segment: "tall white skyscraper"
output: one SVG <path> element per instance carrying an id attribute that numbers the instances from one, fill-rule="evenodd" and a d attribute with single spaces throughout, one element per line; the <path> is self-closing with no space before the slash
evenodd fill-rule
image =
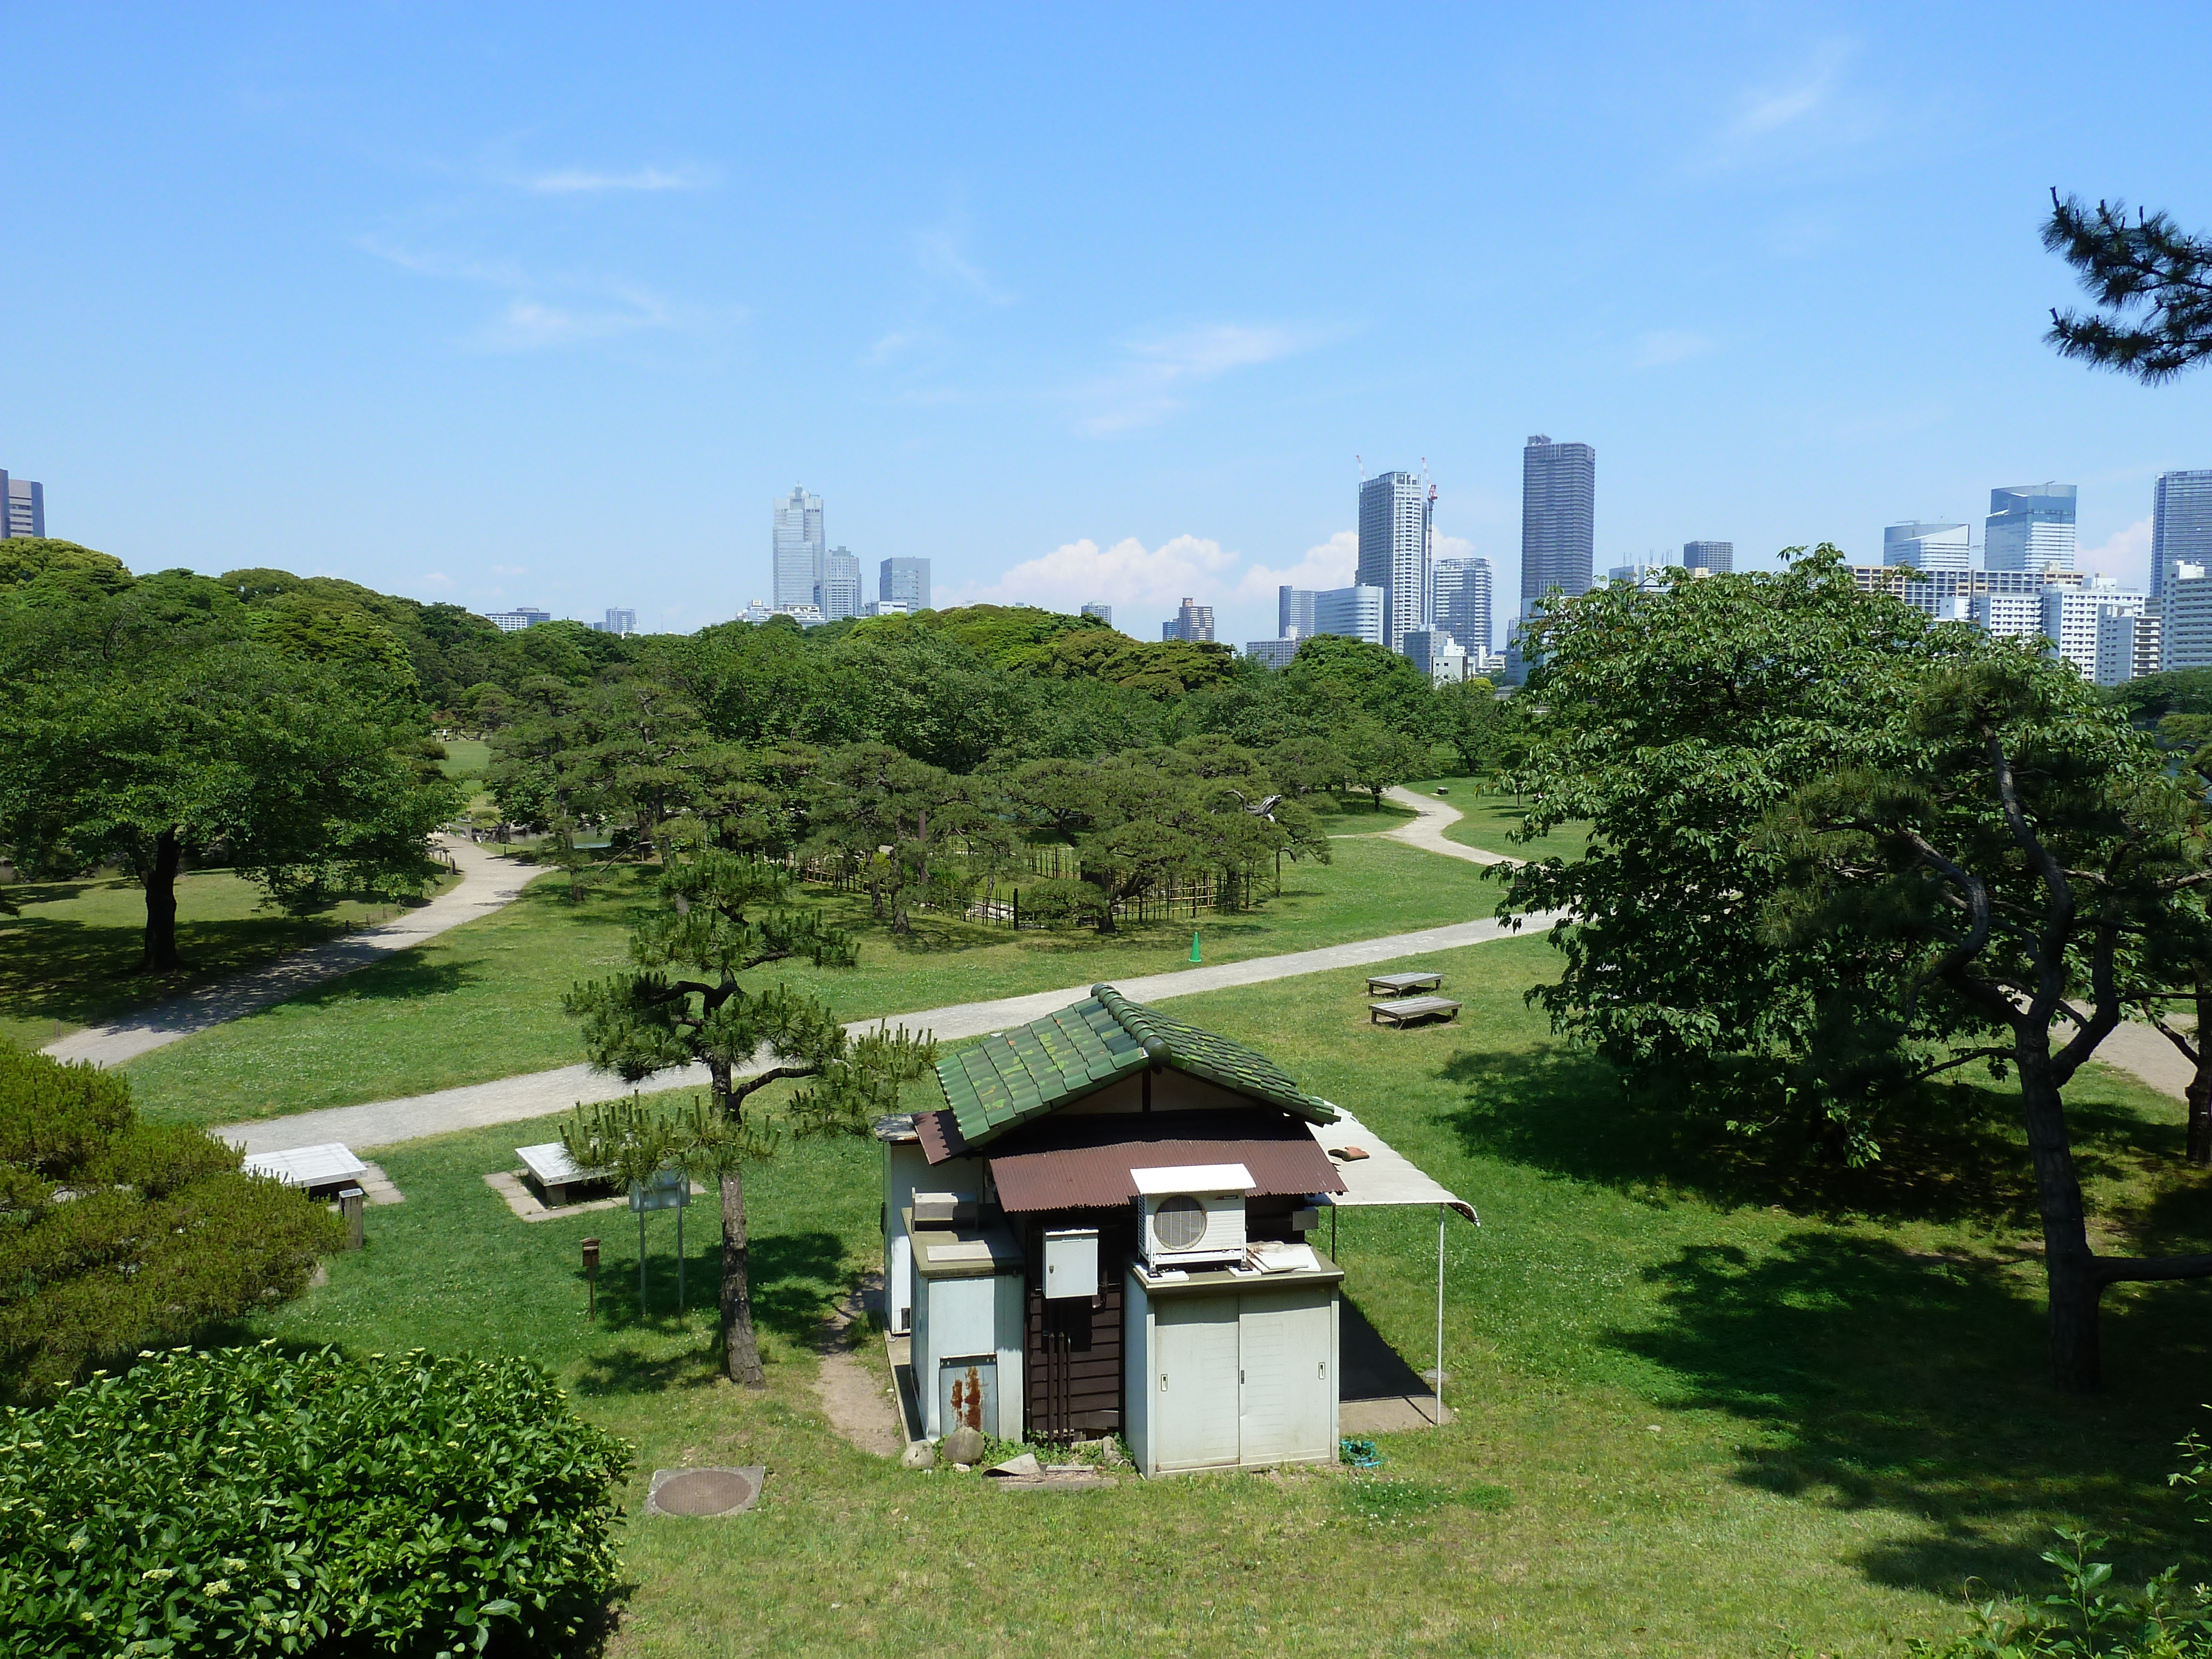
<path id="1" fill-rule="evenodd" d="M 1314 618 L 1316 634 L 1362 640 L 1373 644 L 1382 645 L 1388 594 L 1384 589 L 1374 586 L 1357 584 L 1342 589 L 1316 592 Z"/>
<path id="2" fill-rule="evenodd" d="M 796 486 L 787 497 L 780 498 L 775 510 L 773 537 L 772 603 L 777 607 L 814 604 L 824 554 L 823 499 Z"/>
<path id="3" fill-rule="evenodd" d="M 1969 526 L 1964 523 L 1910 521 L 1884 527 L 1884 565 L 1902 566 L 1927 570 L 1966 571 L 1970 567 Z"/>
<path id="4" fill-rule="evenodd" d="M 1472 652 L 1487 656 L 1492 647 L 1492 568 L 1486 557 L 1439 560 L 1435 566 L 1433 581 L 1433 624 Z"/>
<path id="5" fill-rule="evenodd" d="M 1427 628 L 1432 608 L 1431 527 L 1435 492 L 1413 474 L 1397 471 L 1363 481 L 1358 506 L 1358 555 L 1355 584 L 1385 590 L 1382 644 L 1402 655 L 1405 635 Z"/>
<path id="6" fill-rule="evenodd" d="M 2212 567 L 2212 470 L 2174 471 L 2160 475 L 2155 483 L 2150 596 L 2154 601 L 2164 598 L 2174 562 L 2184 561 Z"/>
<path id="7" fill-rule="evenodd" d="M 1989 571 L 2075 568 L 2076 486 L 2048 483 L 1991 489 L 1990 517 L 1985 520 L 1984 568 Z"/>
<path id="8" fill-rule="evenodd" d="M 827 623 L 858 617 L 861 607 L 861 580 L 859 560 L 847 549 L 842 547 L 824 553 L 821 565 L 822 574 L 816 586 L 815 601 Z"/>

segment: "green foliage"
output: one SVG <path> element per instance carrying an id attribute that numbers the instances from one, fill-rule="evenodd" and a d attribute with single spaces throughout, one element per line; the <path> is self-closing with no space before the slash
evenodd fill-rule
<path id="1" fill-rule="evenodd" d="M 322 1205 L 276 1182 L 242 1174 L 239 1152 L 194 1128 L 138 1123 L 123 1079 L 86 1064 L 67 1066 L 0 1042 L 0 1390 L 33 1400 L 53 1392 L 96 1364 L 151 1344 L 172 1342 L 302 1290 L 317 1256 L 340 1246 L 343 1229 Z"/>
<path id="2" fill-rule="evenodd" d="M 2169 1568 L 2134 1593 L 2118 1592 L 2112 1584 L 2112 1565 L 2088 1559 L 2110 1541 L 2077 1528 L 2055 1528 L 2062 1546 L 2043 1552 L 2039 1559 L 2051 1565 L 2059 1587 L 2039 1600 L 2019 1604 L 1994 1600 L 1972 1607 L 1975 1629 L 1942 1644 L 1916 1638 L 1907 1642 L 1906 1651 L 1919 1659 L 2201 1659 L 2212 1653 L 2212 1606 L 2206 1602 L 2203 1585 L 2186 1593 L 2179 1587 L 2179 1568 Z"/>
<path id="3" fill-rule="evenodd" d="M 587 1651 L 617 1581 L 611 1489 L 630 1464 L 629 1447 L 577 1419 L 550 1378 L 526 1361 L 343 1356 L 332 1348 L 291 1357 L 267 1344 L 217 1352 L 151 1355 L 123 1376 L 101 1376 L 39 1413 L 9 1412 L 0 1422 L 0 1619 L 11 1655 L 221 1656 L 339 1651 L 409 1656 L 474 1652 L 556 1654 Z"/>
<path id="4" fill-rule="evenodd" d="M 1301 641 L 1291 663 L 1283 671 L 1284 678 L 1295 693 L 1334 709 L 1338 717 L 1359 711 L 1390 725 L 1403 726 L 1410 717 L 1424 717 L 1436 696 L 1426 677 L 1409 659 L 1377 645 L 1345 637 L 1321 635 Z"/>
<path id="5" fill-rule="evenodd" d="M 19 599 L 52 598 L 82 598 L 117 592 L 131 585 L 131 575 L 121 560 L 69 541 L 51 538 L 0 538 L 0 590 L 37 589 L 37 594 L 18 594 Z"/>
<path id="6" fill-rule="evenodd" d="M 2148 384 L 2159 384 L 2212 354 L 2212 238 L 2188 235 L 2164 212 L 2129 217 L 2124 203 L 2100 201 L 2093 210 L 2079 198 L 2061 198 L 2053 188 L 2051 216 L 2042 231 L 2045 246 L 2072 266 L 2100 313 L 2087 316 L 2054 312 L 2047 339 L 2061 355 L 2130 374 Z"/>
<path id="7" fill-rule="evenodd" d="M 2199 716 L 2212 715 L 2212 668 L 2182 669 L 2146 676 L 2106 690 L 2106 696 L 2138 725 L 2154 724 L 2171 715 Z"/>

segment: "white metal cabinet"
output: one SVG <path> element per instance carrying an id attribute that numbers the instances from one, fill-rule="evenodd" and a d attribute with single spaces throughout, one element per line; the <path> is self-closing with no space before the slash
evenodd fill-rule
<path id="1" fill-rule="evenodd" d="M 1228 1296 L 1175 1297 L 1156 1304 L 1151 1389 L 1153 1465 L 1162 1470 L 1182 1470 L 1236 1465 L 1240 1460 L 1238 1297 Z"/>
<path id="2" fill-rule="evenodd" d="M 1334 1300 L 1318 1301 L 1310 1292 L 1248 1292 L 1241 1297 L 1238 1321 L 1240 1389 L 1239 1462 L 1255 1463 L 1328 1460 L 1335 1448 L 1335 1392 L 1332 1380 L 1336 1352 Z"/>
<path id="3" fill-rule="evenodd" d="M 1125 1305 L 1125 1359 L 1129 1385 L 1126 1433 L 1140 1471 L 1151 1474 L 1300 1462 L 1334 1462 L 1338 1436 L 1338 1323 L 1334 1279 L 1262 1289 L 1221 1286 L 1149 1295 L 1141 1275 L 1132 1271 Z"/>

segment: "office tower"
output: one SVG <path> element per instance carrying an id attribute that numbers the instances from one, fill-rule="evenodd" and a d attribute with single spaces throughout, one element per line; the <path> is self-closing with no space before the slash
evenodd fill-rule
<path id="1" fill-rule="evenodd" d="M 878 599 L 904 601 L 915 611 L 931 609 L 931 562 L 926 558 L 886 558 L 879 564 Z"/>
<path id="2" fill-rule="evenodd" d="M 1387 594 L 1384 589 L 1372 585 L 1357 584 L 1342 589 L 1318 591 L 1315 595 L 1315 633 L 1357 639 L 1377 645 L 1383 644 Z"/>
<path id="3" fill-rule="evenodd" d="M 555 620 L 550 613 L 533 607 L 525 606 L 508 611 L 486 614 L 486 618 L 502 632 L 521 631 Z"/>
<path id="4" fill-rule="evenodd" d="M 1247 642 L 1243 654 L 1248 658 L 1262 662 L 1271 668 L 1279 670 L 1289 666 L 1304 636 L 1289 636 Z"/>
<path id="5" fill-rule="evenodd" d="M 636 632 L 636 614 L 634 609 L 618 608 L 609 608 L 605 611 L 604 619 L 599 630 L 611 635 L 624 635 Z"/>
<path id="6" fill-rule="evenodd" d="M 2075 485 L 2049 483 L 1991 489 L 1990 514 L 1985 522 L 1984 566 L 1987 570 L 2072 570 L 2075 561 Z"/>
<path id="7" fill-rule="evenodd" d="M 1316 632 L 1315 611 L 1316 591 L 1279 586 L 1279 637 L 1287 639 L 1309 637 Z"/>
<path id="8" fill-rule="evenodd" d="M 1580 595 L 1590 587 L 1594 568 L 1595 451 L 1589 444 L 1554 443 L 1543 434 L 1528 437 L 1523 453 L 1521 614 L 1528 617 L 1547 594 Z"/>
<path id="9" fill-rule="evenodd" d="M 1469 651 L 1441 627 L 1413 631 L 1406 636 L 1406 657 L 1434 686 L 1461 683 L 1469 677 L 1470 658 Z"/>
<path id="10" fill-rule="evenodd" d="M 2159 672 L 2160 655 L 2160 619 L 2154 614 L 2107 610 L 2099 617 L 2095 681 L 2100 686 L 2118 685 Z"/>
<path id="11" fill-rule="evenodd" d="M 779 498 L 775 510 L 773 535 L 772 603 L 777 607 L 814 604 L 824 552 L 823 500 L 796 486 L 787 497 Z"/>
<path id="12" fill-rule="evenodd" d="M 1099 602 L 1091 602 L 1081 605 L 1080 613 L 1083 617 L 1096 619 L 1109 629 L 1113 626 L 1113 611 L 1110 605 Z"/>
<path id="13" fill-rule="evenodd" d="M 1970 568 L 1969 526 L 1963 523 L 1929 521 L 1909 521 L 1884 527 L 1883 564 L 1927 570 L 1965 571 Z"/>
<path id="14" fill-rule="evenodd" d="M 1413 474 L 1397 471 L 1362 481 L 1358 501 L 1358 549 L 1356 584 L 1381 588 L 1386 594 L 1382 641 L 1388 648 L 1402 653 L 1404 635 L 1427 627 L 1431 605 L 1431 532 L 1435 492 Z"/>
<path id="15" fill-rule="evenodd" d="M 848 550 L 842 547 L 826 552 L 823 557 L 820 577 L 813 598 L 825 621 L 842 620 L 859 616 L 861 604 L 861 581 L 859 561 Z"/>
<path id="16" fill-rule="evenodd" d="M 1163 625 L 1162 637 L 1164 641 L 1182 641 L 1190 642 L 1212 641 L 1214 638 L 1213 612 L 1212 606 L 1198 605 L 1192 598 L 1182 599 L 1176 617 Z"/>
<path id="17" fill-rule="evenodd" d="M 2212 566 L 2212 470 L 2174 471 L 2159 476 L 2154 490 L 2150 597 L 2154 600 L 2163 597 L 2172 562 L 2184 560 Z"/>
<path id="18" fill-rule="evenodd" d="M 1682 545 L 1682 564 L 1691 569 L 1703 568 L 1717 574 L 1733 574 L 1733 543 L 1723 541 L 1689 541 Z"/>
<path id="19" fill-rule="evenodd" d="M 1432 623 L 1477 655 L 1487 655 L 1492 646 L 1492 569 L 1486 557 L 1439 560 L 1434 569 Z"/>
<path id="20" fill-rule="evenodd" d="M 5 470 L 0 470 L 0 538 L 45 538 L 43 484 L 31 480 L 12 477 Z"/>

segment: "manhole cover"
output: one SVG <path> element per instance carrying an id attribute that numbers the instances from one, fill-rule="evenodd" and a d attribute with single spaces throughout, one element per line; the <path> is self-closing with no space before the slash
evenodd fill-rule
<path id="1" fill-rule="evenodd" d="M 708 1516 L 742 1512 L 750 1509 L 758 1498 L 766 1472 L 763 1466 L 742 1468 L 719 1468 L 659 1470 L 653 1474 L 645 1509 L 648 1514 Z"/>

